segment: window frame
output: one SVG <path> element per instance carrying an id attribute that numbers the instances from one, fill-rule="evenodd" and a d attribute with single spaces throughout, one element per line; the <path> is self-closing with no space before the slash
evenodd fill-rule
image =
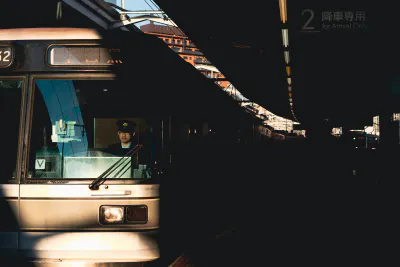
<path id="1" fill-rule="evenodd" d="M 36 177 L 29 178 L 27 177 L 28 171 L 28 165 L 30 153 L 30 144 L 31 140 L 30 138 L 32 129 L 33 117 L 33 109 L 35 89 L 35 84 L 37 80 L 115 80 L 117 75 L 110 73 L 48 73 L 44 74 L 32 74 L 29 78 L 29 82 L 27 108 L 27 115 L 25 127 L 27 130 L 24 135 L 24 144 L 26 148 L 24 152 L 24 163 L 22 167 L 24 171 L 24 175 L 20 179 L 21 184 L 88 184 L 92 183 L 94 179 L 79 178 L 69 179 L 34 178 Z M 121 179 L 114 178 L 105 180 L 105 184 L 153 184 L 157 183 L 156 179 Z"/>
<path id="2" fill-rule="evenodd" d="M 20 119 L 18 132 L 17 149 L 17 153 L 15 165 L 16 174 L 15 179 L 15 183 L 5 183 L 8 184 L 20 184 L 21 178 L 24 174 L 23 173 L 22 167 L 24 144 L 23 139 L 24 141 L 24 131 L 25 127 L 26 115 L 26 110 L 27 88 L 28 87 L 27 82 L 28 80 L 27 75 L 5 75 L 2 73 L 0 73 L 0 80 L 22 80 L 23 84 L 21 90 L 20 115 Z M 10 180 L 13 178 L 11 177 L 8 179 Z"/>

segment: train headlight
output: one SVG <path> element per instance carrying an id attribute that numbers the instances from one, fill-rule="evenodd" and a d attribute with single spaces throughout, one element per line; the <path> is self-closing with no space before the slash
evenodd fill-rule
<path id="1" fill-rule="evenodd" d="M 100 215 L 100 222 L 103 224 L 120 224 L 124 223 L 124 207 L 120 206 L 101 206 Z"/>

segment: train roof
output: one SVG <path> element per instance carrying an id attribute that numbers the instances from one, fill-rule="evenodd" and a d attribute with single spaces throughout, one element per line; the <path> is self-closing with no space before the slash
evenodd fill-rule
<path id="1" fill-rule="evenodd" d="M 0 41 L 37 40 L 95 40 L 102 39 L 102 35 L 98 30 L 89 28 L 14 28 L 12 29 L 0 29 Z"/>

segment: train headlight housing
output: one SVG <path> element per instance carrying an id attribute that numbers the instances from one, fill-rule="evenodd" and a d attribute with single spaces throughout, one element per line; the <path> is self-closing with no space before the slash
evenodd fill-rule
<path id="1" fill-rule="evenodd" d="M 138 205 L 136 206 L 127 206 L 126 209 L 126 223 L 146 223 L 148 219 L 148 213 L 147 206 L 143 205 Z"/>
<path id="2" fill-rule="evenodd" d="M 100 224 L 105 225 L 111 225 L 120 224 L 118 225 L 127 224 L 146 224 L 148 220 L 148 207 L 145 205 L 137 205 L 117 206 L 105 205 L 100 207 L 99 216 L 99 220 Z"/>
<path id="3" fill-rule="evenodd" d="M 101 206 L 100 215 L 100 222 L 103 224 L 123 224 L 124 222 L 124 207 L 120 206 Z"/>

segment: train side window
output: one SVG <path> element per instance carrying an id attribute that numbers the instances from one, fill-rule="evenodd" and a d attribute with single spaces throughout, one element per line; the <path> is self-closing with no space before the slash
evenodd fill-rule
<path id="1" fill-rule="evenodd" d="M 12 183 L 16 182 L 15 174 L 18 147 L 18 143 L 20 120 L 21 101 L 22 93 L 22 80 L 8 79 L 4 79 L 0 78 L 0 104 L 2 129 L 0 134 L 2 142 L 2 152 L 3 156 L 0 162 L 0 169 L 3 171 L 0 179 L 0 184 Z"/>

